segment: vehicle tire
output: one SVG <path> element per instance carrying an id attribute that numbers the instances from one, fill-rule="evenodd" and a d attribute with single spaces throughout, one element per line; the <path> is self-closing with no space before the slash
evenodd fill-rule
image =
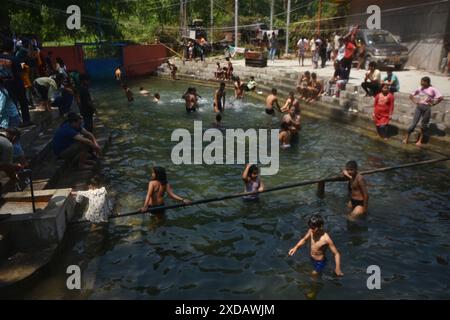
<path id="1" fill-rule="evenodd" d="M 398 71 L 403 71 L 405 67 L 405 64 L 397 64 L 399 65 L 395 65 L 395 69 Z"/>

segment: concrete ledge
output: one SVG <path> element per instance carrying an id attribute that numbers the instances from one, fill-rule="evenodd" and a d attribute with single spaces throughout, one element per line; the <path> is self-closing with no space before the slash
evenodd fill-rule
<path id="1" fill-rule="evenodd" d="M 0 209 L 0 214 L 11 213 L 11 217 L 0 224 L 0 232 L 7 232 L 9 235 L 9 243 L 12 250 L 24 250 L 34 246 L 43 246 L 58 243 L 62 240 L 66 226 L 67 216 L 73 215 L 74 205 L 71 204 L 70 195 L 71 189 L 60 189 L 58 190 L 49 190 L 37 191 L 38 199 L 43 200 L 49 198 L 47 202 L 42 201 L 38 202 L 38 209 L 34 214 L 32 211 L 31 197 L 26 193 L 21 195 L 17 193 L 7 194 L 4 198 L 6 202 Z"/>

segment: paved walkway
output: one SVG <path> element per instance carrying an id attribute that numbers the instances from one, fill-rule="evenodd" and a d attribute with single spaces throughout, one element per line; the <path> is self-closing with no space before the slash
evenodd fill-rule
<path id="1" fill-rule="evenodd" d="M 420 86 L 420 79 L 425 76 L 429 76 L 431 79 L 432 85 L 438 89 L 444 96 L 450 98 L 450 78 L 442 75 L 431 74 L 421 70 L 406 70 L 402 71 L 393 71 L 399 78 L 401 88 L 400 92 L 410 93 Z M 327 62 L 327 66 L 325 68 L 313 69 L 312 66 L 311 59 L 305 59 L 305 66 L 300 68 L 298 60 L 275 60 L 274 63 L 268 61 L 268 68 L 286 72 L 292 71 L 303 72 L 308 70 L 312 72 L 316 72 L 319 77 L 331 77 L 334 72 L 334 69 L 331 62 Z M 364 78 L 366 70 L 357 70 L 356 68 L 352 68 L 350 78 L 350 84 L 360 85 Z M 234 66 L 245 67 L 245 59 L 232 61 Z M 386 75 L 386 71 L 382 71 L 382 78 Z"/>

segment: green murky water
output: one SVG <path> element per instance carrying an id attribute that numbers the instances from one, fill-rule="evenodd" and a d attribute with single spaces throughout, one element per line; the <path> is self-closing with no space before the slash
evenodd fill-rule
<path id="1" fill-rule="evenodd" d="M 370 205 L 368 218 L 356 223 L 349 223 L 345 216 L 346 185 L 342 183 L 327 184 L 325 199 L 316 198 L 315 185 L 263 195 L 259 203 L 249 204 L 238 199 L 170 211 L 161 219 L 151 216 L 139 216 L 117 220 L 102 228 L 77 227 L 70 230 L 64 254 L 48 275 L 25 294 L 25 298 L 152 299 L 327 299 L 405 299 L 450 298 L 450 270 L 448 265 L 450 248 L 449 169 L 442 164 L 368 176 Z M 120 212 L 133 211 L 143 205 L 151 167 L 155 164 L 166 167 L 169 179 L 176 192 L 192 199 L 202 199 L 242 191 L 241 179 L 243 165 L 173 165 L 170 158 L 172 148 L 176 143 L 169 140 L 175 128 L 186 128 L 192 131 L 194 120 L 202 120 L 205 128 L 214 120 L 211 88 L 197 87 L 202 98 L 200 111 L 195 114 L 186 114 L 181 96 L 188 84 L 149 79 L 130 83 L 135 93 L 141 85 L 161 94 L 163 102 L 156 106 L 137 94 L 134 103 L 128 105 L 122 91 L 114 84 L 106 84 L 96 87 L 95 96 L 101 104 L 102 117 L 115 138 L 105 158 L 105 180 Z M 428 159 L 437 156 L 414 148 L 400 149 L 373 140 L 345 129 L 337 122 L 305 118 L 299 142 L 292 149 L 280 152 L 280 170 L 277 175 L 263 178 L 267 187 L 336 174 L 347 160 L 356 159 L 363 170 Z M 302 248 L 294 257 L 288 257 L 287 252 L 306 231 L 306 222 L 312 213 L 322 213 L 326 222 L 325 226 L 341 253 L 344 277 L 338 279 L 333 275 L 334 263 L 332 255 L 328 255 L 329 263 L 322 278 L 314 281 L 310 276 L 309 247 Z M 235 103 L 225 112 L 224 125 L 229 128 L 278 128 L 279 120 L 266 116 L 261 102 L 247 99 L 242 103 Z M 65 268 L 71 264 L 79 264 L 83 271 L 81 292 L 71 292 L 65 288 Z M 382 290 L 369 291 L 366 286 L 368 265 L 378 265 L 382 269 Z"/>

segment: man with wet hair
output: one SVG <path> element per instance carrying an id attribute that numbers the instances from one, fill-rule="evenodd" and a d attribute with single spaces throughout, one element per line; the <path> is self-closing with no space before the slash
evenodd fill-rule
<path id="1" fill-rule="evenodd" d="M 358 173 L 358 166 L 356 161 L 348 161 L 343 172 L 344 176 L 350 180 L 348 186 L 349 191 L 350 195 L 350 200 L 348 204 L 350 210 L 350 218 L 355 218 L 367 213 L 368 207 L 368 201 L 369 197 L 367 188 L 366 183 L 362 175 Z"/>
<path id="2" fill-rule="evenodd" d="M 223 112 L 224 112 L 225 106 L 226 94 L 225 89 L 226 85 L 225 82 L 221 82 L 220 84 L 220 88 L 217 90 L 216 91 L 214 95 L 214 110 L 216 113 Z"/>
<path id="3" fill-rule="evenodd" d="M 289 256 L 293 256 L 298 249 L 301 248 L 309 239 L 311 242 L 311 252 L 310 250 L 311 261 L 314 269 L 312 273 L 315 276 L 321 274 L 326 265 L 327 261 L 325 253 L 328 246 L 334 255 L 335 261 L 335 272 L 337 276 L 343 276 L 340 264 L 340 254 L 329 235 L 323 230 L 324 224 L 323 218 L 318 213 L 311 216 L 308 222 L 309 229 L 306 234 L 289 252 Z"/>
<path id="4" fill-rule="evenodd" d="M 277 93 L 277 89 L 273 88 L 271 91 L 271 92 L 266 99 L 266 109 L 265 111 L 268 115 L 272 115 L 272 117 L 275 113 L 274 107 L 278 109 L 277 110 L 281 112 L 281 111 L 278 100 Z"/>

